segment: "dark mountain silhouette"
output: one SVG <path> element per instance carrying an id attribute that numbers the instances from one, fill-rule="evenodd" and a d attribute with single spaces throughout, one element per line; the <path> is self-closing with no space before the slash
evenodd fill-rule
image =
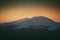
<path id="1" fill-rule="evenodd" d="M 12 22 L 11 22 L 0 24 L 0 35 L 1 37 L 0 38 L 2 38 L 2 40 L 8 39 L 9 40 L 14 39 L 12 40 L 17 40 L 20 39 L 18 40 L 23 39 L 25 40 L 26 37 L 26 39 L 29 38 L 28 40 L 34 38 L 35 39 L 46 40 L 44 39 L 49 40 L 58 40 L 60 37 L 60 23 L 56 22 L 55 22 L 52 20 L 46 17 L 40 16 L 37 17 L 27 18 L 26 18 Z"/>
<path id="2" fill-rule="evenodd" d="M 38 28 L 45 28 L 49 30 L 54 30 L 60 27 L 60 24 L 56 22 L 54 22 L 54 21 L 46 17 L 43 17 L 44 16 L 32 17 L 32 18 L 24 18 L 25 19 L 18 20 L 13 22 L 9 22 L 9 23 L 3 23 L 3 24 L 0 24 L 0 26 L 1 28 L 6 28 L 7 27 L 8 30 L 9 28 L 13 28 L 13 29 L 20 29 L 20 28 L 36 28 L 37 26 Z M 31 26 L 32 26 L 32 27 Z M 33 27 L 34 26 L 34 27 Z"/>

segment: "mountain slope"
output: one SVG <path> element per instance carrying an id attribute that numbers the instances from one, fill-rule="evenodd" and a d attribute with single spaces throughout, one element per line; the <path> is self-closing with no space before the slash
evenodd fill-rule
<path id="1" fill-rule="evenodd" d="M 15 29 L 24 28 L 30 28 L 31 26 L 35 26 L 32 28 L 36 27 L 41 28 L 47 28 L 49 30 L 54 30 L 58 28 L 59 27 L 57 23 L 50 19 L 46 17 L 40 16 L 37 17 L 27 18 L 26 18 L 12 22 L 3 24 L 1 25 L 0 26 L 4 26 L 2 27 L 9 25 L 7 26 L 11 25 L 15 25 Z"/>

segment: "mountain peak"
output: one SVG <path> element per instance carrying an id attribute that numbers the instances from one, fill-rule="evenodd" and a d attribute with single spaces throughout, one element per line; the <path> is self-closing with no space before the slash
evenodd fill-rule
<path id="1" fill-rule="evenodd" d="M 33 25 L 31 24 L 36 25 L 48 25 L 46 24 L 50 25 L 54 24 L 56 23 L 52 20 L 46 17 L 42 16 L 36 16 L 38 17 L 26 18 L 25 18 L 21 20 L 17 20 L 16 23 L 17 25 L 17 23 L 20 24 L 25 24 L 26 25 L 28 24 L 31 25 L 29 24 Z M 53 25 L 53 26 L 54 26 L 55 25 Z"/>
<path id="2" fill-rule="evenodd" d="M 35 19 L 43 21 L 48 20 L 54 22 L 53 20 L 47 17 L 41 16 L 36 16 L 38 17 L 33 17 L 30 19 Z"/>
<path id="3" fill-rule="evenodd" d="M 42 16 L 35 16 L 31 18 L 24 18 L 16 21 L 21 21 L 33 19 L 46 19 L 52 21 L 54 21 L 46 17 Z"/>
<path id="4" fill-rule="evenodd" d="M 37 17 L 36 18 L 40 17 L 38 18 L 42 17 L 40 18 L 46 18 L 43 16 L 36 16 Z M 32 18 L 35 18 L 35 15 L 34 17 Z"/>

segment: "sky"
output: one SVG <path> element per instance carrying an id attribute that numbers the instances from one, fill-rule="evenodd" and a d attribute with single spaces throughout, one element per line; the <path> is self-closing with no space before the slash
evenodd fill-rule
<path id="1" fill-rule="evenodd" d="M 39 1 L 41 2 L 37 1 L 30 1 L 32 2 L 28 1 L 24 1 L 20 2 L 22 1 L 18 1 L 14 0 L 16 1 L 11 0 L 10 2 L 7 0 L 1 2 L 2 4 L 0 6 L 1 6 L 0 9 L 0 23 L 10 22 L 18 20 L 25 18 L 30 18 L 36 16 L 44 16 L 49 18 L 55 21 L 56 22 L 60 22 L 60 15 L 59 17 L 60 13 L 59 10 L 60 12 L 59 8 L 58 4 L 59 5 L 58 3 L 54 1 L 55 2 L 51 1 Z"/>

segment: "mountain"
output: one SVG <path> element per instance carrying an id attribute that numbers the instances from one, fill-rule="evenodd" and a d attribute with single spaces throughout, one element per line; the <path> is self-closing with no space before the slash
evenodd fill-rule
<path id="1" fill-rule="evenodd" d="M 17 29 L 24 28 L 45 28 L 49 30 L 54 30 L 58 28 L 59 28 L 59 23 L 57 23 L 50 19 L 46 17 L 40 16 L 37 17 L 27 18 L 22 19 L 12 22 L 1 24 L 0 25 L 0 26 L 5 28 L 6 27 L 11 26 L 11 29 L 13 26 L 13 29 Z"/>

